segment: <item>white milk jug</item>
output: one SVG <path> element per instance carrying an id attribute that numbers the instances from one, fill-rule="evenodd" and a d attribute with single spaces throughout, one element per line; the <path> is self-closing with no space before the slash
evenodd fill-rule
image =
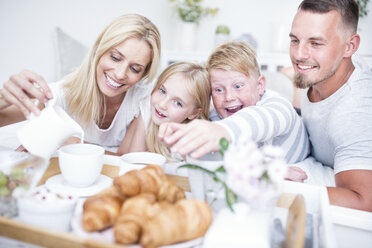
<path id="1" fill-rule="evenodd" d="M 20 142 L 23 146 L 26 149 L 33 155 L 49 159 L 52 155 L 63 143 L 67 139 L 73 135 L 79 135 L 83 140 L 83 130 L 80 125 L 73 120 L 64 110 L 55 104 L 55 99 L 52 99 L 48 104 L 41 112 L 40 116 L 34 116 L 23 126 L 17 131 L 17 135 Z"/>

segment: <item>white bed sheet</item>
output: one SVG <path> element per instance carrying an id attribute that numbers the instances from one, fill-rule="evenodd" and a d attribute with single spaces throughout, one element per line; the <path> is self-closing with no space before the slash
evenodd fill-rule
<path id="1" fill-rule="evenodd" d="M 20 144 L 20 143 L 16 135 L 16 130 L 25 124 L 26 121 L 22 121 L 24 122 L 21 122 L 5 126 L 0 128 L 0 146 L 9 148 L 16 149 Z"/>

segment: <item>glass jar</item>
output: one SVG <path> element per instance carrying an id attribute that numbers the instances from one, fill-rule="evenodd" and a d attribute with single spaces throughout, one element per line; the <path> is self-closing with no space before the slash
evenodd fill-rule
<path id="1" fill-rule="evenodd" d="M 0 216 L 9 217 L 13 217 L 17 215 L 16 198 L 19 193 L 25 190 L 27 190 L 36 186 L 42 177 L 49 164 L 49 160 L 33 156 L 28 153 L 15 151 L 9 148 L 5 148 L 1 147 L 0 150 Z"/>

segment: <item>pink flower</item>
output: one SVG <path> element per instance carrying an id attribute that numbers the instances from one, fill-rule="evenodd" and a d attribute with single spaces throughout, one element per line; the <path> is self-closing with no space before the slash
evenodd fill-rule
<path id="1" fill-rule="evenodd" d="M 249 201 L 257 202 L 265 201 L 278 194 L 279 185 L 284 179 L 287 169 L 287 165 L 283 159 L 283 150 L 279 147 L 269 146 L 265 146 L 261 149 L 257 147 L 256 143 L 252 141 L 249 137 L 241 136 L 235 144 L 230 144 L 228 149 L 225 153 L 224 158 L 224 164 L 227 174 L 226 183 L 231 190 L 241 197 Z"/>

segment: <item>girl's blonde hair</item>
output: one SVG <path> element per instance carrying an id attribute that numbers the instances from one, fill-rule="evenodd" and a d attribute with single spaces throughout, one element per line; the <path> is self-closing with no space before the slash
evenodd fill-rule
<path id="1" fill-rule="evenodd" d="M 252 47 L 248 43 L 240 41 L 241 42 L 235 41 L 222 44 L 215 49 L 209 57 L 207 61 L 207 69 L 209 73 L 213 69 L 221 69 L 229 71 L 236 71 L 242 73 L 249 78 L 251 76 L 257 79 L 260 75 L 260 71 L 258 63 L 256 59 L 256 53 Z"/>
<path id="2" fill-rule="evenodd" d="M 102 120 L 100 116 L 105 116 L 105 112 L 106 108 L 103 94 L 99 90 L 96 78 L 96 69 L 100 59 L 108 50 L 117 45 L 130 38 L 134 38 L 146 41 L 149 45 L 152 51 L 152 57 L 149 64 L 146 67 L 142 79 L 147 79 L 147 82 L 151 82 L 156 75 L 160 57 L 161 49 L 161 43 L 160 34 L 156 26 L 147 18 L 137 14 L 127 14 L 118 17 L 107 26 L 98 37 L 88 55 L 77 69 L 65 77 L 64 87 L 66 91 L 67 101 L 67 106 L 71 115 L 79 121 L 82 126 L 87 127 L 93 120 L 99 125 Z"/>
<path id="3" fill-rule="evenodd" d="M 185 84 L 188 93 L 191 95 L 195 102 L 195 109 L 201 108 L 200 114 L 194 119 L 209 119 L 210 102 L 211 88 L 208 75 L 206 68 L 198 64 L 187 62 L 178 62 L 169 66 L 161 73 L 153 90 L 152 94 L 161 87 L 169 77 L 176 74 L 181 75 L 183 80 L 178 83 Z M 159 126 L 154 123 L 150 117 L 146 135 L 146 141 L 149 151 L 162 154 L 170 161 L 174 161 L 167 147 L 159 140 L 158 136 Z M 182 123 L 186 123 L 190 121 L 189 119 L 185 119 Z"/>

